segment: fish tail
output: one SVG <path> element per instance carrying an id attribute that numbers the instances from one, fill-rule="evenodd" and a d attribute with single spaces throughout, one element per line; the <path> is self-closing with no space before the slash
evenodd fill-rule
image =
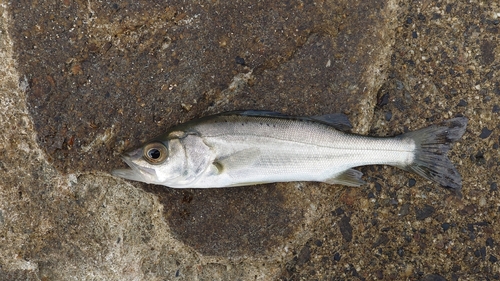
<path id="1" fill-rule="evenodd" d="M 447 156 L 447 154 L 453 142 L 461 138 L 465 131 L 468 120 L 466 117 L 457 117 L 443 122 L 438 125 L 434 125 L 415 131 L 404 134 L 399 137 L 404 138 L 409 138 L 413 140 L 415 144 L 415 153 L 413 162 L 409 165 L 402 168 L 420 175 L 425 178 L 438 183 L 444 187 L 450 189 L 460 196 L 461 194 L 462 180 L 461 176 L 453 164 Z"/>

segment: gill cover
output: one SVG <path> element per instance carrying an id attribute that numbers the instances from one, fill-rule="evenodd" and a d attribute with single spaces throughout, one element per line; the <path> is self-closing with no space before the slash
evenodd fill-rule
<path id="1" fill-rule="evenodd" d="M 209 147 L 203 141 L 201 136 L 193 132 L 188 133 L 180 131 L 169 132 L 165 139 L 157 139 L 143 146 L 144 150 L 144 157 L 150 168 L 155 170 L 156 179 L 154 183 L 174 187 L 180 186 L 189 188 L 189 184 L 197 180 L 213 161 L 214 157 Z M 154 144 L 157 143 L 166 143 L 166 158 L 162 160 L 163 152 L 160 146 Z M 156 157 L 158 159 L 150 159 Z M 145 165 L 143 162 L 141 165 Z M 154 163 L 156 161 L 159 163 Z"/>

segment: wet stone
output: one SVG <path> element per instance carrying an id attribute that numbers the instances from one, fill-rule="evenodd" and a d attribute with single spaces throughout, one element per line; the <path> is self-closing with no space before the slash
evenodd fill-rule
<path id="1" fill-rule="evenodd" d="M 443 231 L 447 231 L 450 227 L 450 224 L 448 223 L 443 223 L 441 226 L 443 230 Z"/>
<path id="2" fill-rule="evenodd" d="M 482 41 L 480 48 L 481 50 L 481 57 L 484 64 L 488 65 L 495 61 L 495 51 L 494 51 L 498 44 L 494 41 L 486 40 Z"/>
<path id="3" fill-rule="evenodd" d="M 332 215 L 336 216 L 340 216 L 340 215 L 344 214 L 344 210 L 343 209 L 339 207 L 340 208 L 335 209 L 332 213 Z"/>
<path id="4" fill-rule="evenodd" d="M 408 182 L 408 186 L 411 187 L 415 186 L 416 182 L 417 181 L 413 178 L 410 178 Z"/>
<path id="5" fill-rule="evenodd" d="M 404 252 L 405 252 L 403 248 L 398 248 L 397 252 L 398 256 L 403 257 L 404 256 Z"/>
<path id="6" fill-rule="evenodd" d="M 309 245 L 306 244 L 301 250 L 298 256 L 297 261 L 297 265 L 300 266 L 304 265 L 305 264 L 310 261 L 311 255 L 311 251 Z"/>
<path id="7" fill-rule="evenodd" d="M 486 159 L 484 157 L 484 153 L 482 151 L 478 151 L 475 155 L 471 155 L 471 160 L 477 165 L 484 165 L 486 163 Z"/>
<path id="8" fill-rule="evenodd" d="M 410 209 L 410 204 L 406 203 L 404 203 L 401 207 L 398 214 L 403 217 L 404 216 L 405 216 L 409 213 Z"/>
<path id="9" fill-rule="evenodd" d="M 488 128 L 484 127 L 481 132 L 480 136 L 479 137 L 483 139 L 484 139 L 488 138 L 491 134 L 493 130 L 489 130 Z"/>
<path id="10" fill-rule="evenodd" d="M 396 90 L 400 90 L 404 89 L 404 83 L 402 81 L 398 80 L 396 80 Z"/>
<path id="11" fill-rule="evenodd" d="M 429 205 L 424 205 L 424 207 L 422 208 L 417 208 L 415 209 L 416 215 L 416 219 L 419 220 L 423 220 L 431 216 L 435 212 L 435 208 Z"/>
<path id="12" fill-rule="evenodd" d="M 392 118 L 392 113 L 391 111 L 387 111 L 384 115 L 386 121 L 390 121 Z"/>
<path id="13" fill-rule="evenodd" d="M 237 64 L 241 65 L 245 65 L 245 60 L 242 58 L 238 56 L 236 56 L 235 61 Z"/>
<path id="14" fill-rule="evenodd" d="M 464 100 L 462 98 L 457 105 L 457 106 L 462 107 L 467 106 L 468 103 Z"/>
<path id="15" fill-rule="evenodd" d="M 420 281 L 446 281 L 446 277 L 445 279 L 443 276 L 435 274 L 430 274 L 428 275 L 427 275 L 420 279 Z"/>
<path id="16" fill-rule="evenodd" d="M 442 15 L 438 13 L 433 13 L 432 17 L 432 21 L 433 20 L 441 19 L 442 17 Z"/>
<path id="17" fill-rule="evenodd" d="M 373 248 L 379 247 L 379 246 L 387 244 L 389 242 L 389 238 L 388 238 L 387 234 L 383 234 L 379 236 L 373 245 Z"/>
<path id="18" fill-rule="evenodd" d="M 340 233 L 341 231 L 342 236 L 346 242 L 351 242 L 352 238 L 352 233 L 353 229 L 350 223 L 350 217 L 348 217 L 344 215 L 341 219 L 339 223 Z"/>
<path id="19" fill-rule="evenodd" d="M 480 257 L 484 259 L 486 256 L 486 249 L 484 246 L 475 251 L 475 253 L 474 253 L 476 257 Z"/>
<path id="20" fill-rule="evenodd" d="M 327 256 L 323 256 L 322 258 L 321 256 L 321 262 L 323 265 L 327 265 L 327 264 L 331 263 L 331 258 Z"/>
<path id="21" fill-rule="evenodd" d="M 490 237 L 486 239 L 486 246 L 490 247 L 491 248 L 495 247 L 494 246 L 494 240 Z"/>
<path id="22" fill-rule="evenodd" d="M 453 4 L 447 4 L 445 9 L 446 13 L 450 13 L 451 12 L 453 8 Z"/>
<path id="23" fill-rule="evenodd" d="M 378 99 L 377 104 L 378 107 L 382 107 L 388 104 L 389 100 L 389 93 L 385 93 Z"/>
<path id="24" fill-rule="evenodd" d="M 375 198 L 375 194 L 373 192 L 369 192 L 368 194 L 368 198 L 370 199 Z"/>
<path id="25" fill-rule="evenodd" d="M 498 190 L 498 186 L 496 182 L 494 182 L 490 184 L 490 191 L 496 191 Z"/>

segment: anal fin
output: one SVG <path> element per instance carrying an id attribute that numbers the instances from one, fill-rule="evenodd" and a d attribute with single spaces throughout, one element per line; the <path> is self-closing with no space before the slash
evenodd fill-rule
<path id="1" fill-rule="evenodd" d="M 331 184 L 339 184 L 349 186 L 356 186 L 354 187 L 360 186 L 366 183 L 366 182 L 361 179 L 363 173 L 357 170 L 353 169 L 349 169 L 337 175 L 324 181 L 325 182 Z"/>

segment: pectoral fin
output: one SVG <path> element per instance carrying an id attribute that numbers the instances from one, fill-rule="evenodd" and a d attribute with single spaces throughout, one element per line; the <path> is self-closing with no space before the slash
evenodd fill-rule
<path id="1" fill-rule="evenodd" d="M 325 182 L 331 184 L 340 184 L 348 186 L 360 186 L 366 183 L 366 182 L 361 179 L 363 173 L 359 171 L 353 169 L 349 169 L 337 175 L 324 181 Z"/>
<path id="2" fill-rule="evenodd" d="M 251 148 L 249 149 L 242 150 L 230 155 L 220 159 L 216 159 L 213 164 L 217 169 L 219 173 L 228 172 L 236 170 L 239 170 L 243 168 L 247 168 L 253 165 L 259 158 L 261 153 L 258 148 Z"/>

